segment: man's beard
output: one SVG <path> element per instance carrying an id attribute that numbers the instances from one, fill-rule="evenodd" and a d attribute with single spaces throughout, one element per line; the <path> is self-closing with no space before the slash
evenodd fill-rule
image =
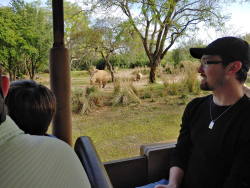
<path id="1" fill-rule="evenodd" d="M 201 80 L 200 88 L 201 90 L 208 91 L 213 91 L 214 89 L 214 87 L 210 85 L 209 85 L 207 81 L 203 83 L 202 82 Z M 223 87 L 225 82 L 225 78 L 222 74 L 220 77 L 220 79 L 219 77 L 216 81 L 217 86 Z"/>
<path id="2" fill-rule="evenodd" d="M 201 82 L 200 87 L 200 89 L 206 91 L 211 91 L 214 89 L 210 86 L 209 86 L 207 82 L 206 82 L 202 84 Z"/>

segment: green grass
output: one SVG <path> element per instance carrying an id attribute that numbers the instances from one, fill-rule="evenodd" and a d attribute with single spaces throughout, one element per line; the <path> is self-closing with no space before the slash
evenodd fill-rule
<path id="1" fill-rule="evenodd" d="M 85 116 L 73 115 L 73 144 L 79 136 L 87 135 L 91 137 L 102 161 L 108 161 L 131 157 L 139 156 L 139 149 L 142 144 L 150 143 L 177 138 L 180 127 L 181 117 L 185 106 L 181 106 L 168 104 L 154 105 L 150 104 L 140 105 L 133 107 L 126 108 L 118 107 L 110 107 L 104 111 L 98 108 L 98 113 Z"/>
<path id="2" fill-rule="evenodd" d="M 43 73 L 39 74 L 46 78 L 49 78 L 49 74 L 47 73 Z"/>
<path id="3" fill-rule="evenodd" d="M 117 106 L 108 106 L 96 107 L 94 111 L 87 115 L 80 115 L 74 114 L 72 119 L 73 123 L 73 144 L 78 137 L 86 135 L 90 137 L 93 141 L 99 155 L 102 161 L 108 161 L 132 157 L 139 156 L 140 147 L 142 144 L 158 142 L 177 138 L 179 134 L 181 119 L 182 116 L 187 103 L 197 96 L 204 96 L 202 95 L 196 95 L 188 93 L 173 96 L 168 94 L 166 97 L 162 97 L 156 93 L 160 93 L 161 87 L 155 84 L 154 98 L 148 98 L 142 99 L 142 104 L 131 105 L 127 107 Z M 112 93 L 108 94 L 106 92 L 105 97 L 111 99 Z M 141 92 L 143 96 L 143 91 L 141 91 Z"/>
<path id="4" fill-rule="evenodd" d="M 89 77 L 89 75 L 90 75 L 88 71 L 71 71 L 71 78 L 78 78 Z"/>
<path id="5" fill-rule="evenodd" d="M 182 115 L 187 103 L 194 98 L 210 94 L 210 92 L 191 93 L 184 87 L 173 88 L 173 84 L 170 82 L 167 89 L 163 84 L 158 84 L 158 83 L 147 85 L 138 90 L 138 96 L 142 102 L 139 104 L 132 103 L 126 106 L 119 105 L 117 106 L 112 106 L 112 101 L 115 96 L 113 92 L 104 92 L 101 96 L 99 105 L 94 106 L 93 111 L 87 115 L 77 114 L 72 114 L 72 129 L 73 143 L 75 143 L 76 139 L 81 136 L 89 136 L 93 141 L 99 155 L 102 161 L 108 161 L 132 157 L 139 156 L 140 148 L 142 144 L 158 142 L 178 138 Z M 72 85 L 89 85 L 89 78 L 85 77 L 81 79 L 72 79 Z M 177 94 L 173 94 L 172 91 L 177 91 Z"/>
<path id="6" fill-rule="evenodd" d="M 74 78 L 71 80 L 71 84 L 72 86 L 83 85 L 89 85 L 90 83 L 90 82 L 89 78 L 75 79 Z"/>

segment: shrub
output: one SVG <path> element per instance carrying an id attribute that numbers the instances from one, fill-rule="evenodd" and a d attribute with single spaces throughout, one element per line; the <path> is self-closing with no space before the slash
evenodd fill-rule
<path id="1" fill-rule="evenodd" d="M 71 90 L 72 95 L 71 96 L 71 102 L 72 112 L 75 113 L 80 113 L 82 111 L 83 107 L 83 105 L 86 99 L 85 100 L 84 92 L 81 88 L 75 87 L 74 90 Z"/>
<path id="2" fill-rule="evenodd" d="M 141 97 L 141 98 L 145 99 L 146 98 L 153 98 L 154 89 L 153 84 L 149 83 L 148 84 L 146 88 L 145 88 L 143 93 Z"/>
<path id="3" fill-rule="evenodd" d="M 132 86 L 131 82 L 121 81 L 118 82 L 120 83 L 116 83 L 116 89 L 114 91 L 114 96 L 112 102 L 112 106 L 114 106 L 120 104 L 124 106 L 127 106 L 133 103 L 136 104 L 140 104 L 141 102 L 139 98 L 134 91 Z"/>
<path id="4" fill-rule="evenodd" d="M 143 74 L 144 75 L 149 75 L 150 73 L 150 67 L 149 69 L 146 65 L 145 67 L 135 67 L 135 71 L 131 73 L 131 74 L 135 75 L 139 73 Z"/>
<path id="5" fill-rule="evenodd" d="M 114 91 L 114 95 L 115 95 L 121 91 L 120 79 L 116 79 L 114 83 L 113 81 Z"/>
<path id="6" fill-rule="evenodd" d="M 197 64 L 191 63 L 191 62 L 188 64 L 186 64 L 185 69 L 187 78 L 186 79 L 186 84 L 189 92 L 193 92 L 193 94 L 196 90 L 197 80 Z"/>
<path id="7" fill-rule="evenodd" d="M 169 78 L 166 76 L 162 76 L 161 79 L 165 88 L 168 88 L 169 84 Z"/>
<path id="8" fill-rule="evenodd" d="M 172 95 L 178 95 L 179 91 L 180 83 L 179 83 L 175 81 L 171 81 L 173 82 L 169 85 L 168 90 L 168 92 Z"/>
<path id="9" fill-rule="evenodd" d="M 71 101 L 72 107 L 72 112 L 77 114 L 81 113 L 82 114 L 87 114 L 91 112 L 92 112 L 96 105 L 99 106 L 100 104 L 101 94 L 100 90 L 92 86 L 91 88 L 87 87 L 85 93 L 83 89 L 76 87 L 71 91 L 72 93 Z"/>

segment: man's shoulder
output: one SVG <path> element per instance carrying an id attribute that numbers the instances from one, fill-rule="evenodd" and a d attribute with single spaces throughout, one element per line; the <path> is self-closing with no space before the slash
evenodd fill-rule
<path id="1" fill-rule="evenodd" d="M 208 96 L 194 98 L 193 100 L 188 103 L 187 108 L 192 108 L 198 105 L 202 105 L 203 104 L 210 101 L 212 97 L 212 95 L 206 95 Z"/>
<path id="2" fill-rule="evenodd" d="M 32 186 L 36 184 L 40 186 L 55 187 L 70 187 L 71 184 L 73 188 L 74 187 L 90 187 L 89 182 L 83 167 L 79 159 L 72 148 L 67 144 L 61 140 L 44 136 L 35 136 L 27 134 L 21 134 L 15 136 L 7 141 L 4 145 L 1 146 L 1 155 L 0 153 L 1 162 L 0 166 L 2 167 L 0 170 L 2 177 L 0 177 L 0 182 L 3 182 L 10 187 L 14 185 L 17 187 L 25 187 L 27 183 Z M 12 177 L 11 178 L 13 182 L 8 181 L 8 177 Z"/>

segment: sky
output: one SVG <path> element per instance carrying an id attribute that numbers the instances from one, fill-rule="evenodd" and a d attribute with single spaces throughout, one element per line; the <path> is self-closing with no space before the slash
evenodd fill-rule
<path id="1" fill-rule="evenodd" d="M 250 2 L 248 2 L 241 5 L 239 3 L 235 3 L 233 4 L 229 7 L 227 9 L 229 13 L 232 13 L 231 18 L 231 19 L 226 25 L 227 28 L 231 28 L 227 30 L 229 34 L 232 35 L 232 33 L 236 33 L 242 35 L 246 33 L 250 33 L 250 25 L 248 21 L 249 21 L 250 17 Z M 197 33 L 195 34 L 199 36 L 199 39 L 207 41 L 208 43 L 211 42 L 217 38 L 220 37 L 221 34 L 217 32 L 217 33 L 211 30 L 202 30 L 202 29 Z M 0 0 L 0 5 L 6 6 L 9 4 L 10 0 Z M 31 2 L 35 0 L 33 0 L 24 0 L 27 2 Z M 47 0 L 41 0 L 43 3 L 44 5 Z M 70 0 L 71 2 L 75 0 Z"/>

